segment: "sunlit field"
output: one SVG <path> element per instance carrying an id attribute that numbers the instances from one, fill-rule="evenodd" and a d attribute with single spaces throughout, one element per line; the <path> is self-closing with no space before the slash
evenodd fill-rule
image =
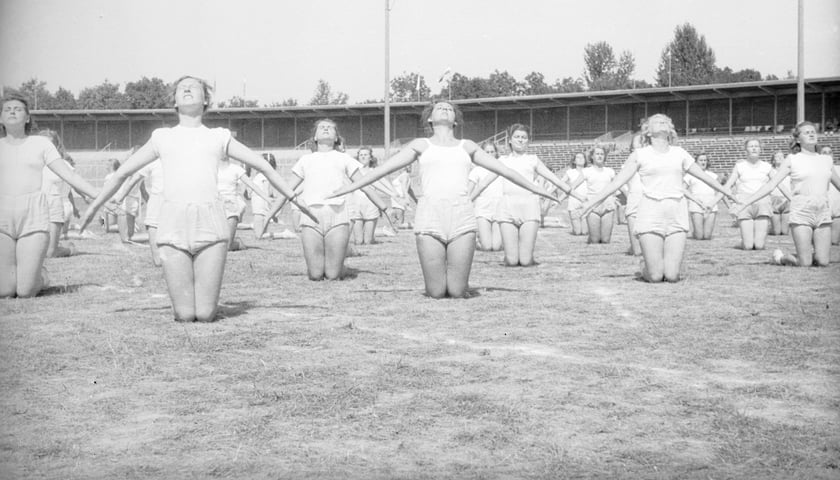
<path id="1" fill-rule="evenodd" d="M 829 268 L 785 268 L 769 264 L 772 248 L 793 249 L 790 237 L 770 237 L 768 251 L 739 251 L 737 231 L 722 217 L 712 242 L 689 241 L 681 283 L 652 285 L 636 280 L 640 260 L 624 254 L 629 244 L 624 226 L 616 227 L 611 245 L 591 245 L 560 227 L 541 229 L 537 247 L 538 267 L 504 268 L 499 253 L 476 252 L 469 300 L 434 300 L 424 297 L 412 232 L 404 230 L 348 259 L 348 279 L 335 282 L 308 281 L 298 239 L 256 241 L 249 229 L 238 232 L 250 248 L 229 254 L 218 322 L 205 324 L 174 323 L 160 269 L 152 267 L 147 245 L 123 246 L 115 233 L 74 240 L 80 255 L 46 262 L 52 286 L 36 299 L 0 300 L 0 477 L 73 479 L 160 478 L 561 479 L 566 478 L 840 478 L 840 248 L 833 246 Z"/>

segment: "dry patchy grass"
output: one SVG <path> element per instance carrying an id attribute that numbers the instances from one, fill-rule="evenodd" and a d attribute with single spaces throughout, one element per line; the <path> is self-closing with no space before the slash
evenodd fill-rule
<path id="1" fill-rule="evenodd" d="M 252 248 L 229 255 L 220 321 L 210 324 L 175 324 L 159 269 L 151 267 L 146 248 L 114 246 L 114 237 L 77 241 L 81 256 L 47 261 L 53 286 L 37 299 L 0 301 L 0 387 L 0 473 L 3 478 L 616 478 L 840 478 L 840 319 L 840 249 L 833 248 L 830 268 L 796 269 L 768 265 L 769 252 L 740 252 L 734 228 L 718 226 L 719 237 L 710 242 L 689 242 L 682 283 L 650 286 L 634 279 L 639 260 L 624 255 L 627 243 L 623 227 L 616 229 L 613 244 L 588 246 L 559 227 L 541 230 L 536 268 L 514 269 L 502 267 L 499 254 L 477 252 L 471 282 L 475 295 L 467 300 L 430 300 L 421 294 L 422 280 L 410 232 L 361 249 L 362 256 L 347 259 L 354 277 L 340 282 L 307 281 L 297 240 L 258 241 L 243 233 Z M 772 238 L 770 245 L 792 249 L 789 238 Z"/>

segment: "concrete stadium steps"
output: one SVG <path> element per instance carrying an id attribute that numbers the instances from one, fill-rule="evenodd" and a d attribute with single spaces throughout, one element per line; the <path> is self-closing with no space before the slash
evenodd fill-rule
<path id="1" fill-rule="evenodd" d="M 745 154 L 744 145 L 747 140 L 758 139 L 762 142 L 762 157 L 769 161 L 772 155 L 777 149 L 787 153 L 790 135 L 763 136 L 746 135 L 729 137 L 694 137 L 680 138 L 678 144 L 694 155 L 703 152 L 707 153 L 712 163 L 712 169 L 718 173 L 728 173 L 737 161 L 744 158 Z M 536 154 L 553 170 L 558 171 L 565 170 L 569 166 L 574 154 L 578 152 L 584 152 L 593 146 L 594 142 L 558 142 L 552 143 L 530 144 L 529 152 Z M 622 148 L 609 152 L 606 165 L 615 169 L 620 169 L 629 154 L 629 148 Z M 831 146 L 834 153 L 835 163 L 840 163 L 840 135 L 821 135 L 820 144 Z"/>

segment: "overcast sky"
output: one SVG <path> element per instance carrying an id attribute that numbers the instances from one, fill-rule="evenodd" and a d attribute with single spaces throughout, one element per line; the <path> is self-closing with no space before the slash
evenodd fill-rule
<path id="1" fill-rule="evenodd" d="M 319 78 L 329 82 L 333 90 L 348 93 L 351 103 L 384 97 L 385 0 L 235 0 L 0 0 L 0 84 L 15 87 L 34 77 L 46 82 L 50 92 L 63 86 L 78 95 L 80 89 L 108 81 L 122 85 L 146 76 L 172 81 L 183 74 L 201 76 L 216 85 L 216 101 L 237 95 L 267 103 L 293 97 L 304 105 L 312 98 Z M 796 48 L 797 0 L 574 0 L 390 0 L 391 77 L 410 71 L 422 74 L 434 93 L 440 90 L 437 80 L 448 67 L 462 75 L 487 77 L 495 69 L 509 72 L 520 81 L 531 71 L 542 72 L 549 83 L 561 77 L 582 77 L 584 45 L 601 41 L 609 42 L 615 51 L 631 50 L 636 59 L 635 77 L 652 82 L 662 49 L 672 39 L 675 26 L 690 21 L 715 51 L 718 67 L 751 68 L 781 77 L 797 69 Z M 840 76 L 840 0 L 805 0 L 805 77 Z"/>

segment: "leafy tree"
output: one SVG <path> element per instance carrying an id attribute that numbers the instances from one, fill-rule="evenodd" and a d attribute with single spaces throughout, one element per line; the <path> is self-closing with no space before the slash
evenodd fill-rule
<path id="1" fill-rule="evenodd" d="M 441 92 L 441 98 L 448 98 L 451 89 L 451 98 L 455 99 L 480 98 L 506 96 L 514 96 L 523 94 L 526 87 L 524 83 L 519 82 L 511 75 L 507 71 L 501 72 L 495 70 L 488 78 L 476 77 L 468 77 L 458 73 L 453 74 L 450 80 L 448 87 Z"/>
<path id="2" fill-rule="evenodd" d="M 414 72 L 411 73 L 403 72 L 403 74 L 392 79 L 390 83 L 391 99 L 396 102 L 425 101 L 430 99 L 431 91 L 425 81 L 425 78 Z"/>
<path id="3" fill-rule="evenodd" d="M 252 100 L 244 99 L 238 96 L 234 96 L 229 99 L 225 101 L 220 102 L 217 106 L 219 108 L 254 108 L 259 106 L 258 100 Z"/>
<path id="4" fill-rule="evenodd" d="M 97 86 L 85 88 L 80 92 L 77 104 L 80 109 L 123 109 L 130 108 L 130 104 L 125 94 L 120 92 L 118 84 L 109 83 L 106 79 L 103 83 Z"/>
<path id="5" fill-rule="evenodd" d="M 566 93 L 581 92 L 585 90 L 585 87 L 583 79 L 570 77 L 566 77 L 561 80 L 557 80 L 554 85 L 555 91 L 562 93 Z"/>
<path id="6" fill-rule="evenodd" d="M 635 70 L 635 59 L 631 52 L 627 51 L 622 52 L 617 62 L 613 49 L 607 42 L 602 41 L 594 44 L 587 44 L 584 50 L 584 60 L 585 66 L 584 79 L 589 90 L 609 90 L 631 88 L 634 81 L 631 77 Z"/>
<path id="7" fill-rule="evenodd" d="M 330 84 L 323 79 L 319 79 L 318 84 L 316 87 L 315 93 L 309 104 L 312 105 L 340 105 L 347 104 L 349 97 L 346 93 L 340 92 L 333 93 Z"/>
<path id="8" fill-rule="evenodd" d="M 471 78 L 456 72 L 452 75 L 446 88 L 441 92 L 441 96 L 445 98 L 461 99 L 474 98 L 479 98 L 483 97 L 484 87 L 483 83 L 480 78 Z"/>
<path id="9" fill-rule="evenodd" d="M 288 98 L 278 102 L 276 101 L 266 105 L 264 106 L 268 107 L 280 107 L 295 106 L 299 105 L 297 99 L 292 98 Z"/>
<path id="10" fill-rule="evenodd" d="M 602 41 L 592 44 L 587 44 L 584 49 L 584 62 L 585 66 L 584 75 L 584 79 L 587 85 L 590 90 L 595 89 L 606 80 L 613 75 L 616 67 L 616 62 L 614 53 L 612 48 L 606 41 Z"/>
<path id="11" fill-rule="evenodd" d="M 52 94 L 46 89 L 46 82 L 38 80 L 37 78 L 32 78 L 24 82 L 18 88 L 6 88 L 6 90 L 12 91 L 24 96 L 28 101 L 31 109 L 35 110 L 51 108 L 54 98 Z"/>
<path id="12" fill-rule="evenodd" d="M 762 76 L 759 71 L 752 69 L 745 69 L 738 71 L 733 71 L 729 66 L 722 69 L 716 69 L 714 80 L 715 83 L 729 83 L 753 81 L 758 81 L 762 80 Z"/>
<path id="13" fill-rule="evenodd" d="M 699 35 L 695 27 L 688 23 L 675 27 L 674 39 L 663 50 L 658 68 L 656 81 L 659 86 L 678 85 L 701 85 L 713 82 L 716 74 L 715 55 L 713 51 L 706 43 L 705 36 Z"/>
<path id="14" fill-rule="evenodd" d="M 534 71 L 526 75 L 523 87 L 523 93 L 526 95 L 536 95 L 553 93 L 554 89 L 549 85 L 545 83 L 545 79 L 544 74 Z"/>
<path id="15" fill-rule="evenodd" d="M 486 88 L 489 97 L 511 96 L 522 95 L 525 88 L 524 83 L 518 81 L 510 74 L 506 71 L 500 72 L 496 70 L 488 77 Z"/>
<path id="16" fill-rule="evenodd" d="M 166 108 L 172 105 L 172 98 L 167 85 L 162 79 L 155 77 L 150 79 L 144 76 L 140 81 L 127 83 L 125 87 L 125 95 L 130 108 L 139 109 Z"/>
<path id="17" fill-rule="evenodd" d="M 59 110 L 70 110 L 77 109 L 77 102 L 75 97 L 72 92 L 63 88 L 64 87 L 59 87 L 54 97 L 54 102 L 51 108 Z"/>

